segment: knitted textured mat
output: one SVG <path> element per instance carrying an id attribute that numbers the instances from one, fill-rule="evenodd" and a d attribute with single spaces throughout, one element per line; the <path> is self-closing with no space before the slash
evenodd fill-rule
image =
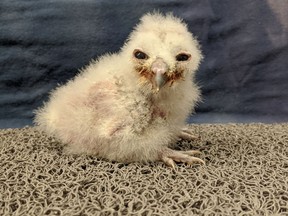
<path id="1" fill-rule="evenodd" d="M 62 153 L 62 147 L 57 140 L 37 131 L 33 128 L 11 129 L 0 130 L 0 215 L 118 215 L 190 215 L 194 214 L 203 215 L 288 215 L 288 124 L 206 124 L 202 125 L 191 125 L 197 135 L 201 135 L 200 139 L 192 143 L 185 141 L 178 142 L 175 148 L 180 149 L 199 149 L 205 154 L 201 157 L 206 161 L 206 166 L 198 165 L 190 167 L 179 163 L 176 172 L 159 162 L 146 164 L 135 163 L 127 164 L 106 161 L 95 157 L 82 155 L 78 156 L 66 155 Z"/>

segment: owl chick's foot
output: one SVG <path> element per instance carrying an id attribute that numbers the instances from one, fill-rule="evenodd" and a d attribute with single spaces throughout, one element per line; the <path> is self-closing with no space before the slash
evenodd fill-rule
<path id="1" fill-rule="evenodd" d="M 175 162 L 181 162 L 185 163 L 189 165 L 196 163 L 200 163 L 204 165 L 205 165 L 205 162 L 201 159 L 193 156 L 202 153 L 196 150 L 184 151 L 179 151 L 173 150 L 169 148 L 165 148 L 160 154 L 160 160 L 162 160 L 165 164 L 174 169 L 176 165 Z"/>
<path id="2" fill-rule="evenodd" d="M 188 128 L 183 128 L 180 133 L 179 136 L 180 139 L 188 140 L 189 141 L 193 141 L 201 138 L 198 136 L 196 136 L 194 135 L 192 130 Z"/>

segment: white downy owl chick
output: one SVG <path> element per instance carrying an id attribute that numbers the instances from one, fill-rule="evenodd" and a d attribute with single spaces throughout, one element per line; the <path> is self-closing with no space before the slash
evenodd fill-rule
<path id="1" fill-rule="evenodd" d="M 181 19 L 177 18 L 170 14 L 164 15 L 157 13 L 144 15 L 122 48 L 118 53 L 106 55 L 91 63 L 77 76 L 66 84 L 58 88 L 51 93 L 49 101 L 41 108 L 36 111 L 35 123 L 42 130 L 56 137 L 66 144 L 66 150 L 70 153 L 95 155 L 99 157 L 121 162 L 146 161 L 162 161 L 174 168 L 175 161 L 191 164 L 195 162 L 205 163 L 200 159 L 192 156 L 199 151 L 178 151 L 170 149 L 169 145 L 174 143 L 180 138 L 193 138 L 191 132 L 185 128 L 185 121 L 193 109 L 200 96 L 199 89 L 193 80 L 196 71 L 202 58 L 198 43 Z"/>

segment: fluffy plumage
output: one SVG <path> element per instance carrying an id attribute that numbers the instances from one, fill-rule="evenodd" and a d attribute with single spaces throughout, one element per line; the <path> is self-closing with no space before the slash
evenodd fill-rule
<path id="1" fill-rule="evenodd" d="M 39 128 L 58 138 L 67 145 L 66 150 L 70 153 L 81 153 L 90 154 L 111 160 L 126 162 L 139 161 L 152 161 L 161 160 L 174 168 L 174 160 L 189 163 L 204 161 L 191 156 L 198 151 L 178 152 L 167 147 L 180 137 L 185 138 L 193 138 L 189 132 L 184 130 L 186 117 L 190 114 L 199 98 L 200 92 L 193 79 L 202 57 L 198 43 L 182 21 L 170 14 L 164 15 L 154 13 L 144 15 L 122 48 L 118 53 L 103 56 L 96 61 L 92 61 L 80 74 L 66 84 L 58 88 L 51 93 L 49 101 L 41 108 L 37 110 L 35 121 Z"/>

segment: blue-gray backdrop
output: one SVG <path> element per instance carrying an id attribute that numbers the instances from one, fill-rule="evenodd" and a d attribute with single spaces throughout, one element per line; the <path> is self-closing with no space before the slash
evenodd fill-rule
<path id="1" fill-rule="evenodd" d="M 283 0 L 173 0 L 77 0 L 0 0 L 0 127 L 21 127 L 27 124 L 32 124 L 33 110 L 42 104 L 47 98 L 47 93 L 58 84 L 64 83 L 76 74 L 78 70 L 92 59 L 104 53 L 118 51 L 138 20 L 144 13 L 156 10 L 163 12 L 171 11 L 176 15 L 183 18 L 188 24 L 190 29 L 198 38 L 204 51 L 205 59 L 197 75 L 197 81 L 202 85 L 203 101 L 198 107 L 196 115 L 189 119 L 190 122 L 288 122 L 288 0 Z"/>

